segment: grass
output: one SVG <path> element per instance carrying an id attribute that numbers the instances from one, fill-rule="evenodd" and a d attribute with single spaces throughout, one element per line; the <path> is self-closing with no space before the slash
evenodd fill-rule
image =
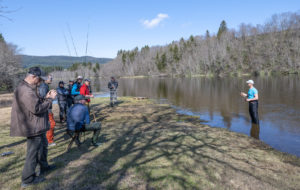
<path id="1" fill-rule="evenodd" d="M 11 93 L 7 93 L 3 94 L 0 94 L 0 107 L 3 107 L 11 105 L 12 103 L 13 94 Z"/>
<path id="2" fill-rule="evenodd" d="M 50 163 L 55 163 L 59 167 L 46 175 L 47 181 L 39 185 L 32 187 L 32 189 L 139 189 L 255 189 L 300 189 L 300 158 L 282 153 L 273 149 L 261 142 L 245 135 L 232 132 L 219 128 L 212 128 L 199 122 L 199 118 L 176 114 L 175 110 L 166 105 L 157 104 L 152 100 L 135 100 L 129 97 L 122 97 L 116 107 L 110 108 L 108 98 L 95 98 L 92 102 L 92 110 L 97 120 L 102 122 L 102 128 L 99 140 L 104 144 L 96 148 L 89 146 L 92 133 L 87 133 L 84 143 L 79 149 L 74 144 L 70 152 L 65 152 L 70 139 L 65 140 L 65 126 L 57 125 L 55 139 L 57 146 L 49 148 L 48 158 Z M 9 107 L 5 111 L 1 109 L 1 117 L 0 152 L 11 151 L 16 153 L 6 157 L 0 157 L 0 189 L 20 189 L 20 177 L 24 163 L 26 144 L 24 138 L 9 138 L 9 124 L 4 121 L 9 120 Z M 56 117 L 58 112 L 55 105 L 54 111 Z"/>

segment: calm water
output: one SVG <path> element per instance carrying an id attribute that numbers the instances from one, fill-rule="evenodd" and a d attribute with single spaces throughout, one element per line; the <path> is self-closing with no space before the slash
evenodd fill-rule
<path id="1" fill-rule="evenodd" d="M 259 92 L 259 108 L 260 126 L 252 126 L 248 112 L 248 103 L 243 100 L 239 95 L 240 90 L 247 92 L 248 88 L 245 82 L 248 78 L 157 78 L 131 79 L 119 79 L 119 85 L 118 96 L 143 96 L 156 99 L 160 101 L 171 103 L 180 113 L 199 116 L 201 120 L 205 120 L 207 124 L 216 127 L 226 128 L 232 131 L 246 134 L 255 138 L 258 138 L 278 150 L 296 155 L 300 158 L 300 81 L 298 76 L 288 76 L 286 77 L 264 77 L 254 78 L 255 86 Z M 103 92 L 107 91 L 107 81 L 103 80 L 93 80 L 93 90 L 96 92 Z"/>

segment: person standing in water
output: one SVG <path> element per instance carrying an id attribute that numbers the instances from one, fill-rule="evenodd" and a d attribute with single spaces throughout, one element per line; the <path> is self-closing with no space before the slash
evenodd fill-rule
<path id="1" fill-rule="evenodd" d="M 253 124 L 259 124 L 258 111 L 258 92 L 256 88 L 254 88 L 254 81 L 252 80 L 248 80 L 246 83 L 248 84 L 249 88 L 248 94 L 247 94 L 243 92 L 242 91 L 240 95 L 245 98 L 246 98 L 246 101 L 249 102 L 249 111 L 252 123 Z"/>

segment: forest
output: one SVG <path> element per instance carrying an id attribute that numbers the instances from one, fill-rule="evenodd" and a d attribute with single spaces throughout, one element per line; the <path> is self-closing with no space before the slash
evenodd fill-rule
<path id="1" fill-rule="evenodd" d="M 103 66 L 101 70 L 101 76 L 109 74 L 119 76 L 151 76 L 156 75 L 179 76 L 193 76 L 197 75 L 220 76 L 230 75 L 239 76 L 245 74 L 263 75 L 278 74 L 295 74 L 299 73 L 300 67 L 300 12 L 293 13 L 289 13 L 275 14 L 262 25 L 240 24 L 237 29 L 228 29 L 226 21 L 222 21 L 217 34 L 212 34 L 207 30 L 204 35 L 195 36 L 191 35 L 188 39 L 181 38 L 179 41 L 175 41 L 165 46 L 158 46 L 150 47 L 146 45 L 140 49 L 137 47 L 129 51 L 123 50 L 119 50 L 115 59 L 111 62 Z"/>

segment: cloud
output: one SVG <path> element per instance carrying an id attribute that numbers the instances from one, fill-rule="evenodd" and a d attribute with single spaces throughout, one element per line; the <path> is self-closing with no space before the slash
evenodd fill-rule
<path id="1" fill-rule="evenodd" d="M 151 29 L 149 28 L 153 28 L 159 25 L 159 23 L 161 23 L 164 19 L 169 18 L 168 14 L 159 13 L 156 17 L 151 20 L 146 20 L 142 21 L 142 23 L 144 26 L 145 27 Z"/>

